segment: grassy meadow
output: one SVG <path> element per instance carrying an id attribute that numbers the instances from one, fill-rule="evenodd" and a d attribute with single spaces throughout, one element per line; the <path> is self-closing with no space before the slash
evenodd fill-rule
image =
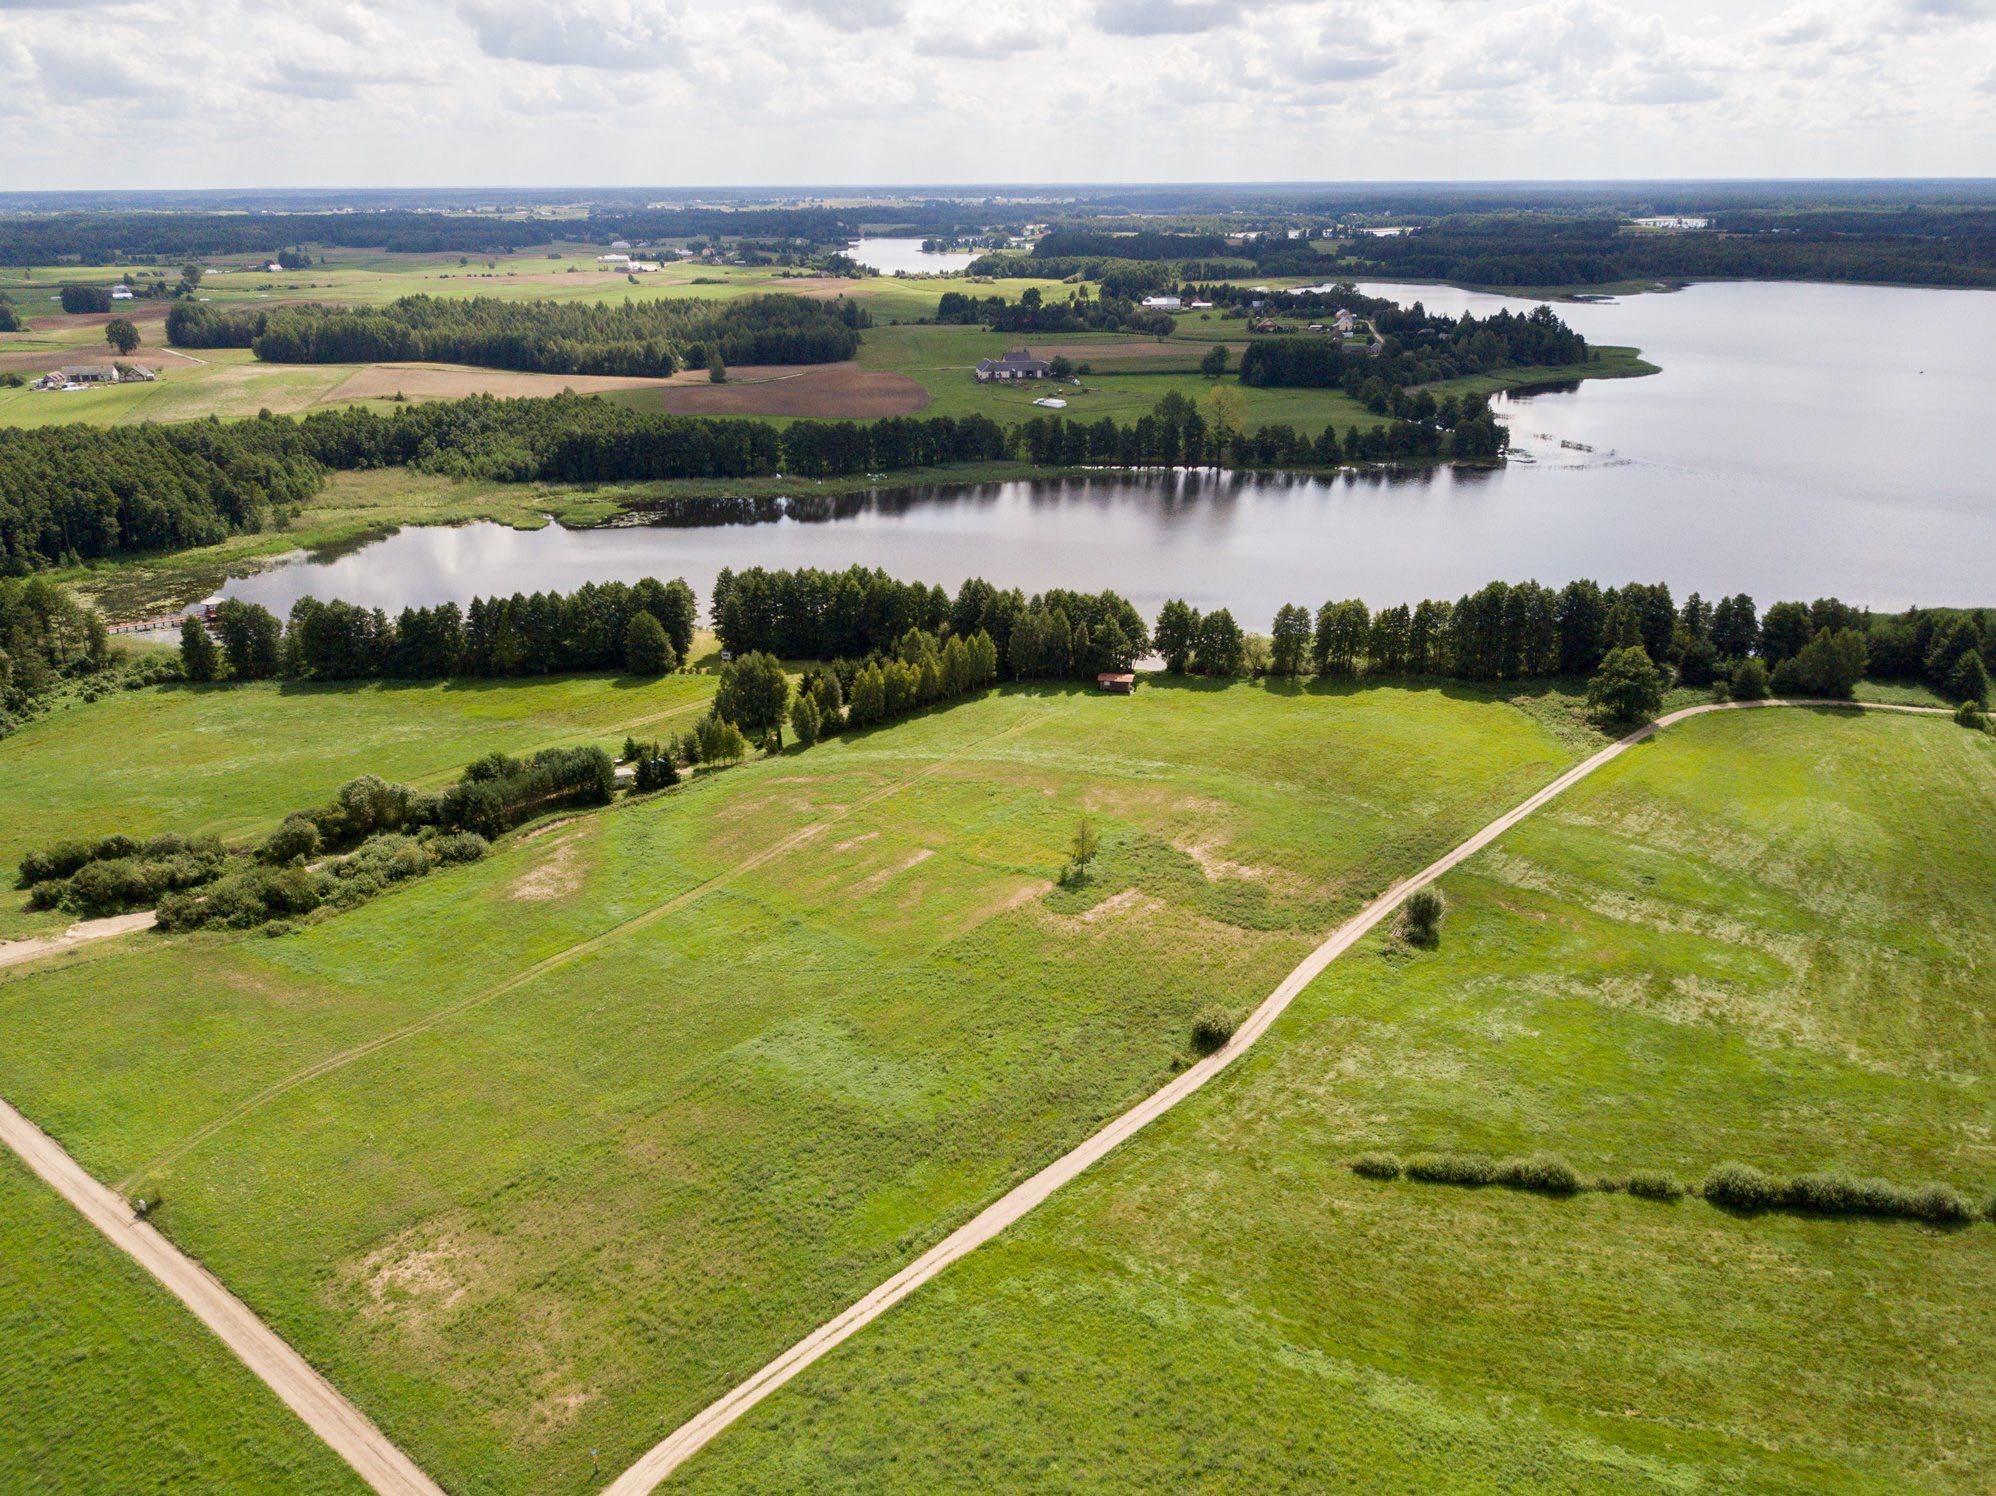
<path id="1" fill-rule="evenodd" d="M 1909 1184 L 1939 1179 L 1985 1201 L 1996 1184 L 1996 1036 L 1986 1010 L 1996 956 L 1987 898 L 1996 854 L 1996 742 L 1942 720 L 1782 709 L 1690 721 L 1624 756 L 1448 876 L 1440 948 L 1421 951 L 1381 931 L 1329 969 L 1231 1071 L 1031 1216 L 781 1391 L 682 1471 L 675 1489 L 970 1491 L 999 1485 L 1080 1491 L 1273 1489 L 1983 1491 L 1996 1482 L 1996 1227 L 1727 1212 L 1694 1197 L 1668 1204 L 1594 1191 L 1567 1198 L 1354 1177 L 1348 1162 L 1363 1151 L 1557 1152 L 1589 1179 L 1657 1167 L 1693 1184 L 1717 1161 L 1739 1158 L 1780 1176 L 1835 1167 Z"/>
<path id="2" fill-rule="evenodd" d="M 323 801 L 343 782 L 364 772 L 429 788 L 448 782 L 482 754 L 597 741 L 615 748 L 627 734 L 660 737 L 693 723 L 713 694 L 714 676 L 685 674 L 655 680 L 603 675 L 413 683 L 262 683 L 149 687 L 50 713 L 0 741 L 0 939 L 68 922 L 61 913 L 28 914 L 11 875 L 22 853 L 63 839 L 98 837 L 116 832 L 143 837 L 169 830 L 243 840 L 264 833 L 288 811 Z"/>
<path id="3" fill-rule="evenodd" d="M 356 1496 L 367 1488 L 188 1312 L 6 1150 L 0 1150 L 0 1403 L 6 1410 L 7 1439 L 0 1441 L 0 1489 L 121 1496 L 171 1492 L 273 1490 Z"/>
<path id="4" fill-rule="evenodd" d="M 1555 774 L 1581 750 L 1534 714 L 1471 690 L 1217 688 L 1183 683 L 1110 699 L 1082 690 L 1016 689 L 739 768 L 502 844 L 491 857 L 285 935 L 134 938 L 0 977 L 0 1089 L 107 1181 L 164 1195 L 159 1227 L 208 1265 L 451 1489 L 584 1490 L 664 1432 L 1174 1071 L 1201 1007 L 1247 1008 L 1338 918 Z M 1102 851 L 1081 886 L 1055 881 L 1081 815 L 1101 830 Z M 424 746 L 447 769 L 470 745 Z"/>

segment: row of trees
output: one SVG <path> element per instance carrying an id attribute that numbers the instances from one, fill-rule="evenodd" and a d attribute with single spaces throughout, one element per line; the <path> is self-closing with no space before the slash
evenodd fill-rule
<path id="1" fill-rule="evenodd" d="M 293 306 L 257 312 L 221 312 L 199 302 L 180 302 L 168 315 L 168 337 L 179 346 L 247 346 L 266 362 L 302 363 L 437 360 L 525 371 L 644 376 L 671 374 L 681 367 L 705 367 L 714 356 L 732 364 L 795 364 L 833 362 L 852 358 L 867 318 L 864 308 L 849 300 L 818 301 L 776 294 L 725 301 L 668 299 L 610 304 L 561 301 L 415 295 L 378 307 Z"/>
<path id="2" fill-rule="evenodd" d="M 453 603 L 404 610 L 395 618 L 339 600 L 299 599 L 284 626 L 262 606 L 231 599 L 218 606 L 215 625 L 219 649 L 199 619 L 187 618 L 182 629 L 182 671 L 192 680 L 232 679 L 437 679 L 458 676 L 519 676 L 614 668 L 654 677 L 675 670 L 688 657 L 697 620 L 696 595 L 682 579 L 664 583 L 648 577 L 635 584 L 590 582 L 565 595 L 554 591 L 474 599 L 466 610 Z"/>
<path id="3" fill-rule="evenodd" d="M 1747 681 L 1792 694 L 1845 696 L 1863 675 L 1926 680 L 1950 698 L 1981 700 L 1987 696 L 1986 652 L 1996 641 L 1996 619 L 1986 611 L 1914 610 L 1887 617 L 1873 616 L 1833 598 L 1773 604 L 1763 617 L 1745 593 L 1710 603 L 1694 592 L 1678 607 L 1666 585 L 1634 583 L 1611 589 L 1583 579 L 1555 591 L 1537 583 L 1492 583 L 1453 602 L 1434 599 L 1372 611 L 1359 598 L 1326 602 L 1314 612 L 1291 604 L 1278 610 L 1266 640 L 1248 636 L 1225 608 L 1204 615 L 1180 599 L 1167 603 L 1159 615 L 1153 639 L 1169 670 L 1216 675 L 1432 675 L 1474 680 L 1593 675 L 1617 651 L 1633 649 L 1648 663 L 1696 686 L 1737 679 L 1742 664 L 1752 662 Z"/>
<path id="4" fill-rule="evenodd" d="M 977 577 L 963 583 L 953 600 L 943 589 L 895 580 L 882 571 L 855 566 L 839 573 L 815 569 L 722 571 L 714 585 L 713 620 L 722 645 L 733 653 L 768 652 L 782 657 L 858 661 L 890 654 L 911 634 L 936 637 L 942 649 L 951 638 L 969 640 L 981 633 L 991 640 L 1002 675 L 1010 678 L 1092 677 L 1103 670 L 1122 670 L 1150 650 L 1149 630 L 1132 603 L 1114 592 L 1085 593 L 1053 588 L 1028 598 L 1018 589 L 1000 589 Z M 853 687 L 849 668 L 844 685 Z"/>
<path id="5" fill-rule="evenodd" d="M 1311 436 L 1284 422 L 1251 430 L 1217 412 L 1202 412 L 1196 404 L 1175 390 L 1162 398 L 1153 412 L 1124 427 L 1105 417 L 1092 423 L 1055 416 L 1036 416 L 1019 428 L 1022 454 L 1034 464 L 1064 466 L 1217 466 L 1240 470 L 1286 470 L 1335 467 L 1347 463 L 1494 459 L 1508 448 L 1508 431 L 1492 417 L 1484 398 L 1472 396 L 1410 407 L 1408 417 L 1364 428 L 1352 424 L 1342 439 L 1332 424 Z"/>

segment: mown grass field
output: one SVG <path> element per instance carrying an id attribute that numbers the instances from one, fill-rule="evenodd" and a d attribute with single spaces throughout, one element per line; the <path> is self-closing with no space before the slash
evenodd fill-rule
<path id="1" fill-rule="evenodd" d="M 134 939 L 0 978 L 0 1089 L 104 1179 L 165 1194 L 157 1224 L 214 1270 L 447 1486 L 491 1491 L 589 1489 L 657 1437 L 1173 1071 L 1200 1007 L 1250 1005 L 1339 917 L 1553 775 L 1579 751 L 1531 714 L 1473 691 L 1153 686 L 1129 698 L 1023 688 L 701 779 L 673 794 L 582 817 L 347 914 L 281 936 Z M 1094 872 L 1079 889 L 1054 882 L 1084 812 L 1104 836 Z"/>
<path id="2" fill-rule="evenodd" d="M 692 724 L 713 693 L 714 676 L 679 675 L 653 680 L 604 674 L 548 678 L 410 683 L 175 685 L 121 693 L 49 714 L 0 741 L 0 938 L 67 923 L 64 914 L 26 914 L 23 893 L 11 887 L 21 854 L 59 840 L 122 833 L 143 838 L 167 830 L 244 840 L 268 830 L 288 811 L 322 802 L 343 782 L 361 773 L 432 787 L 455 778 L 469 761 L 488 753 L 596 741 L 615 748 L 626 734 L 659 737 Z"/>
<path id="3" fill-rule="evenodd" d="M 1569 1199 L 1355 1178 L 1347 1163 L 1363 1150 L 1557 1151 L 1587 1177 L 1663 1167 L 1690 1181 L 1733 1157 L 1782 1175 L 1824 1168 L 1951 1183 L 1985 1201 L 1996 1184 L 1996 1034 L 1989 1013 L 1996 935 L 1987 913 L 1996 853 L 1996 742 L 1937 719 L 1789 710 L 1699 718 L 1628 754 L 1448 876 L 1441 948 L 1426 953 L 1378 934 L 1328 970 L 1233 1070 L 1032 1216 L 791 1384 L 687 1467 L 676 1489 L 1269 1489 L 1985 1491 L 1996 1481 L 1996 1227 L 1728 1213 L 1695 1198 L 1667 1204 L 1592 1192 Z"/>
<path id="4" fill-rule="evenodd" d="M 206 1490 L 359 1493 L 367 1488 L 198 1322 L 10 1153 L 0 1149 L 0 1400 L 8 1437 L 0 1441 L 0 1489 L 114 1495 Z"/>

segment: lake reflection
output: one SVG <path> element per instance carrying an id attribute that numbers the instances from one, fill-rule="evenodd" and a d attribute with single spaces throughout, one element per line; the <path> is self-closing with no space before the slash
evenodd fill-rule
<path id="1" fill-rule="evenodd" d="M 1723 284 L 1560 309 L 1594 342 L 1638 344 L 1664 374 L 1508 398 L 1498 403 L 1520 452 L 1503 470 L 1344 474 L 1327 480 L 1192 473 L 892 491 L 836 502 L 825 521 L 602 530 L 411 529 L 342 559 L 283 567 L 224 589 L 282 610 L 304 592 L 384 606 L 580 584 L 583 580 L 683 575 L 705 595 L 720 567 L 875 564 L 898 576 L 954 586 L 973 573 L 1010 587 L 1117 588 L 1149 613 L 1169 596 L 1232 609 L 1260 629 L 1280 604 L 1356 595 L 1374 606 L 1465 591 L 1491 578 L 1665 580 L 1681 593 L 1749 591 L 1762 601 L 1833 593 L 1872 606 L 1995 602 L 1996 488 L 1987 477 L 1982 437 L 1996 384 L 1996 294 L 1849 287 Z M 1435 309 L 1493 311 L 1504 299 L 1432 286 L 1389 291 Z"/>

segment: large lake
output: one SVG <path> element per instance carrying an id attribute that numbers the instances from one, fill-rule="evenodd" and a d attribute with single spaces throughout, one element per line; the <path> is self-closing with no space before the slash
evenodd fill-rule
<path id="1" fill-rule="evenodd" d="M 829 522 L 591 531 L 412 528 L 343 558 L 291 565 L 227 585 L 224 592 L 283 610 L 304 593 L 384 606 L 574 585 L 584 580 L 683 575 L 705 596 L 719 567 L 872 564 L 951 588 L 973 573 L 1003 585 L 1117 588 L 1150 613 L 1168 596 L 1232 609 L 1261 628 L 1279 604 L 1358 595 L 1373 605 L 1460 593 L 1492 578 L 1664 580 L 1680 593 L 1750 591 L 1760 602 L 1834 594 L 1875 607 L 1996 603 L 1996 483 L 1990 475 L 1988 430 L 1996 400 L 1996 293 L 1729 282 L 1560 309 L 1593 342 L 1639 345 L 1663 374 L 1502 400 L 1518 453 L 1501 471 L 1346 475 L 1327 481 L 1192 474 L 881 493 Z M 1442 287 L 1375 285 L 1373 291 L 1454 311 L 1530 305 Z"/>

